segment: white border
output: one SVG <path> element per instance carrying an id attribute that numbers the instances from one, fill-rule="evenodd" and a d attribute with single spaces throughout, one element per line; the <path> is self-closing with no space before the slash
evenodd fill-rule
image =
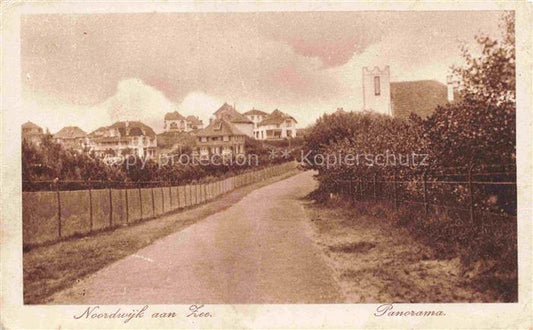
<path id="1" fill-rule="evenodd" d="M 65 2 L 51 3 L 18 3 L 2 4 L 2 146 L 1 189 L 2 193 L 1 270 L 1 326 L 7 328 L 177 328 L 189 327 L 210 328 L 422 328 L 531 328 L 532 275 L 531 268 L 532 244 L 532 151 L 531 144 L 532 121 L 531 38 L 531 8 L 527 2 L 417 2 L 383 3 L 373 2 L 351 3 L 256 2 L 238 3 L 194 2 L 120 2 L 108 3 L 94 2 Z M 133 320 L 125 325 L 118 320 L 74 320 L 73 315 L 81 313 L 87 306 L 22 305 L 22 252 L 20 142 L 20 126 L 10 125 L 21 112 L 20 43 L 20 15 L 43 13 L 92 13 L 157 11 L 162 12 L 201 12 L 300 11 L 345 11 L 350 10 L 516 10 L 517 76 L 518 215 L 519 223 L 519 303 L 501 304 L 397 304 L 395 310 L 443 310 L 448 315 L 440 317 L 373 317 L 377 304 L 287 305 L 210 305 L 205 307 L 216 316 L 209 319 L 195 319 L 185 318 L 189 305 L 150 305 L 151 310 L 179 312 L 180 318 L 155 322 L 149 318 Z M 104 307 L 112 311 L 116 306 Z M 129 306 L 119 306 L 125 310 Z"/>

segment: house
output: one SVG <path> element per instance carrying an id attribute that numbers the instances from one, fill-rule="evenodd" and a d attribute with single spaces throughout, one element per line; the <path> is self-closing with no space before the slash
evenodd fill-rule
<path id="1" fill-rule="evenodd" d="M 172 112 L 170 112 L 165 114 L 164 119 L 164 130 L 168 132 L 171 131 L 175 131 L 182 132 L 187 130 L 187 121 L 185 117 L 180 114 L 176 111 Z"/>
<path id="2" fill-rule="evenodd" d="M 200 156 L 220 155 L 224 156 L 244 154 L 245 150 L 244 147 L 246 134 L 243 132 L 235 125 L 228 120 L 224 119 L 215 119 L 205 128 L 198 131 L 196 135 L 197 141 L 197 150 Z"/>
<path id="3" fill-rule="evenodd" d="M 192 116 L 192 115 L 185 117 L 175 110 L 174 112 L 166 113 L 164 119 L 164 128 L 166 132 L 188 132 L 199 129 L 203 128 L 203 122 L 196 116 Z"/>
<path id="4" fill-rule="evenodd" d="M 248 111 L 243 114 L 254 123 L 254 130 L 258 129 L 257 128 L 257 125 L 266 118 L 269 114 L 263 111 L 253 108 L 253 109 Z"/>
<path id="5" fill-rule="evenodd" d="M 257 139 L 258 137 L 259 132 L 258 128 L 258 124 L 266 118 L 269 114 L 263 111 L 252 108 L 254 109 L 248 111 L 244 113 L 245 116 L 252 121 L 254 126 L 253 129 L 253 137 Z"/>
<path id="6" fill-rule="evenodd" d="M 44 133 L 43 134 L 43 129 L 37 125 L 29 121 L 28 121 L 21 126 L 21 134 L 22 140 L 35 145 L 40 145 L 42 137 L 43 137 Z"/>
<path id="7" fill-rule="evenodd" d="M 90 151 L 101 157 L 109 156 L 132 155 L 145 158 L 152 158 L 156 157 L 157 141 L 156 135 L 152 128 L 139 121 L 120 121 L 108 126 L 99 128 L 88 135 L 88 147 Z"/>
<path id="8" fill-rule="evenodd" d="M 196 130 L 201 129 L 204 127 L 203 121 L 197 116 L 190 115 L 186 117 L 187 127 L 187 131 L 192 131 Z"/>
<path id="9" fill-rule="evenodd" d="M 240 113 L 232 106 L 226 103 L 225 103 L 213 114 L 214 118 L 213 120 L 224 120 L 232 124 L 240 131 L 244 133 L 249 137 L 253 137 L 254 124 L 253 121 L 248 118 L 244 115 Z"/>
<path id="10" fill-rule="evenodd" d="M 447 85 L 434 80 L 426 80 L 399 82 L 390 82 L 390 67 L 386 66 L 383 70 L 378 67 L 371 69 L 363 66 L 363 109 L 377 112 L 397 117 L 407 118 L 412 113 L 416 114 L 423 118 L 427 117 L 440 105 L 444 105 L 457 99 L 457 95 L 454 84 L 451 77 L 447 77 Z"/>
<path id="11" fill-rule="evenodd" d="M 55 134 L 53 136 L 54 140 L 66 148 L 76 150 L 83 151 L 87 145 L 87 133 L 78 127 L 76 126 L 68 126 L 63 128 Z"/>
<path id="12" fill-rule="evenodd" d="M 292 138 L 296 137 L 296 127 L 297 121 L 291 116 L 284 113 L 277 109 L 276 109 L 262 121 L 258 125 L 255 135 L 256 135 L 256 139 L 263 140 L 274 140 L 288 138 Z"/>

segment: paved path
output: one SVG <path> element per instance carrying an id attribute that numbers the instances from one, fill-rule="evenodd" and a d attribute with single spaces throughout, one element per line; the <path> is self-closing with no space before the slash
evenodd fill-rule
<path id="1" fill-rule="evenodd" d="M 319 250 L 308 237 L 308 231 L 301 199 L 316 187 L 311 172 L 305 172 L 256 190 L 228 209 L 213 215 L 179 232 L 172 234 L 84 279 L 73 287 L 57 294 L 52 299 L 52 303 L 67 304 L 167 304 L 220 303 L 234 304 L 255 303 L 318 303 L 341 302 L 339 291 Z"/>

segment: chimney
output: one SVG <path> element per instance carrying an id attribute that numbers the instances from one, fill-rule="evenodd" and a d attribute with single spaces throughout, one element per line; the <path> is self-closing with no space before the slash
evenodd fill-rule
<path id="1" fill-rule="evenodd" d="M 447 78 L 447 99 L 450 103 L 454 101 L 454 86 L 453 77 L 452 75 L 448 75 Z"/>

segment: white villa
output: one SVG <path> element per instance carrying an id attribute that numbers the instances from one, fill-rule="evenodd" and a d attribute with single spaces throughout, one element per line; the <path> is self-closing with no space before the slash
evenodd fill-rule
<path id="1" fill-rule="evenodd" d="M 257 124 L 257 129 L 254 130 L 254 137 L 259 140 L 275 140 L 279 139 L 292 138 L 296 137 L 296 126 L 297 122 L 295 118 L 276 109 L 269 115 L 263 120 Z"/>
<path id="2" fill-rule="evenodd" d="M 156 156 L 157 142 L 156 134 L 153 129 L 139 121 L 119 121 L 110 126 L 99 128 L 88 135 L 88 143 L 89 151 L 93 152 L 100 157 L 110 157 L 130 154 L 140 157 L 152 158 Z"/>
<path id="3" fill-rule="evenodd" d="M 164 121 L 164 128 L 166 132 L 190 132 L 190 131 L 203 128 L 203 122 L 199 118 L 195 116 L 191 116 L 185 117 L 176 111 L 165 114 Z"/>

